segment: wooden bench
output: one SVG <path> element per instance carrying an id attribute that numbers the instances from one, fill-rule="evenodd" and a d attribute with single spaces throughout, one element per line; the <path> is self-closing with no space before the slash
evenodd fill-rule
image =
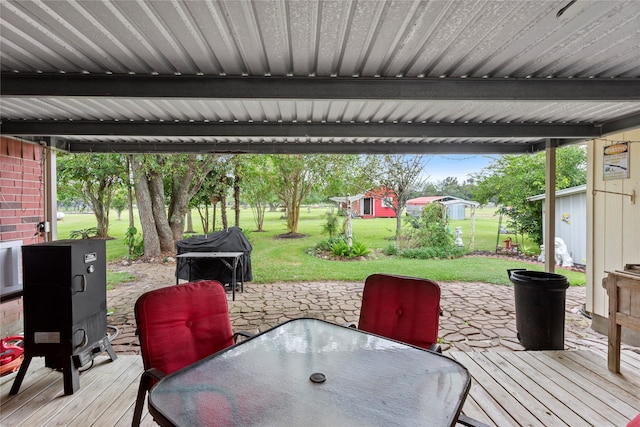
<path id="1" fill-rule="evenodd" d="M 617 270 L 613 272 L 607 272 L 608 276 L 603 279 L 603 285 L 607 290 L 609 298 L 609 311 L 608 348 L 608 369 L 613 372 L 618 373 L 620 372 L 621 327 L 624 326 L 640 332 L 640 264 L 629 264 L 625 266 L 624 271 Z"/>

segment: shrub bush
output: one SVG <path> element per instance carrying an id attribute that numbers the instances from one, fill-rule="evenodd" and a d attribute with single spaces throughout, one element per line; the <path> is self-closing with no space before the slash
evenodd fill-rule
<path id="1" fill-rule="evenodd" d="M 129 227 L 126 232 L 124 241 L 128 248 L 129 258 L 136 258 L 144 255 L 144 242 L 142 236 L 137 234 L 137 229 L 134 227 Z"/>
<path id="2" fill-rule="evenodd" d="M 431 203 L 423 208 L 420 217 L 416 218 L 409 218 L 405 223 L 404 234 L 408 241 L 407 247 L 399 249 L 395 248 L 395 252 L 402 257 L 420 259 L 431 259 L 435 258 L 442 259 L 459 257 L 467 253 L 466 249 L 455 246 L 453 235 L 449 232 L 446 214 L 446 208 L 438 203 Z M 385 251 L 386 254 L 392 254 Z"/>
<path id="3" fill-rule="evenodd" d="M 89 228 L 71 231 L 69 235 L 71 239 L 89 239 L 97 236 L 98 232 L 97 228 L 96 227 L 93 227 Z"/>

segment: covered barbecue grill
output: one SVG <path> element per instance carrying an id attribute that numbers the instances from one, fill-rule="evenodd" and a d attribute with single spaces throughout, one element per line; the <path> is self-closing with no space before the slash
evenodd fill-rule
<path id="1" fill-rule="evenodd" d="M 242 262 L 238 264 L 236 271 L 236 277 L 248 281 L 252 280 L 252 274 L 250 258 L 252 247 L 248 240 L 239 227 L 232 227 L 225 230 L 206 235 L 195 236 L 176 242 L 178 256 L 188 252 L 243 252 Z M 176 265 L 176 278 L 186 280 L 212 279 L 217 280 L 224 284 L 230 284 L 232 280 L 232 272 L 220 259 L 212 258 L 200 258 L 192 260 L 190 269 L 189 262 L 183 258 L 177 258 Z"/>

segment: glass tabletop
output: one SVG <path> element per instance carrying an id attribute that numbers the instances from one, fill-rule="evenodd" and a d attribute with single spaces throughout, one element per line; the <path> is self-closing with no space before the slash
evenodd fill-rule
<path id="1" fill-rule="evenodd" d="M 149 400 L 151 412 L 162 425 L 193 426 L 259 425 L 264 426 L 363 426 L 416 425 L 445 426 L 454 424 L 470 386 L 470 374 L 461 364 L 444 356 L 360 331 L 316 319 L 296 319 L 282 324 L 240 344 L 218 353 L 164 378 L 152 390 Z"/>

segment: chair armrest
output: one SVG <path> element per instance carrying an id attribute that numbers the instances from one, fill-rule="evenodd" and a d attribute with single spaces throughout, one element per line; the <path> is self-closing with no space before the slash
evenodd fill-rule
<path id="1" fill-rule="evenodd" d="M 442 353 L 442 349 L 439 343 L 433 343 L 429 346 L 429 350 L 439 353 Z"/>
<path id="2" fill-rule="evenodd" d="M 235 344 L 240 336 L 241 336 L 245 338 L 250 338 L 254 336 L 255 335 L 246 331 L 239 331 L 235 333 L 234 332 L 233 337 L 234 342 Z"/>
<path id="3" fill-rule="evenodd" d="M 164 372 L 156 368 L 149 368 L 149 369 L 143 372 L 142 377 L 145 378 L 155 380 L 156 382 L 165 377 L 166 375 Z"/>
<path id="4" fill-rule="evenodd" d="M 479 421 L 469 417 L 463 414 L 459 414 L 458 418 L 457 423 L 468 427 L 489 427 L 488 425 Z"/>

